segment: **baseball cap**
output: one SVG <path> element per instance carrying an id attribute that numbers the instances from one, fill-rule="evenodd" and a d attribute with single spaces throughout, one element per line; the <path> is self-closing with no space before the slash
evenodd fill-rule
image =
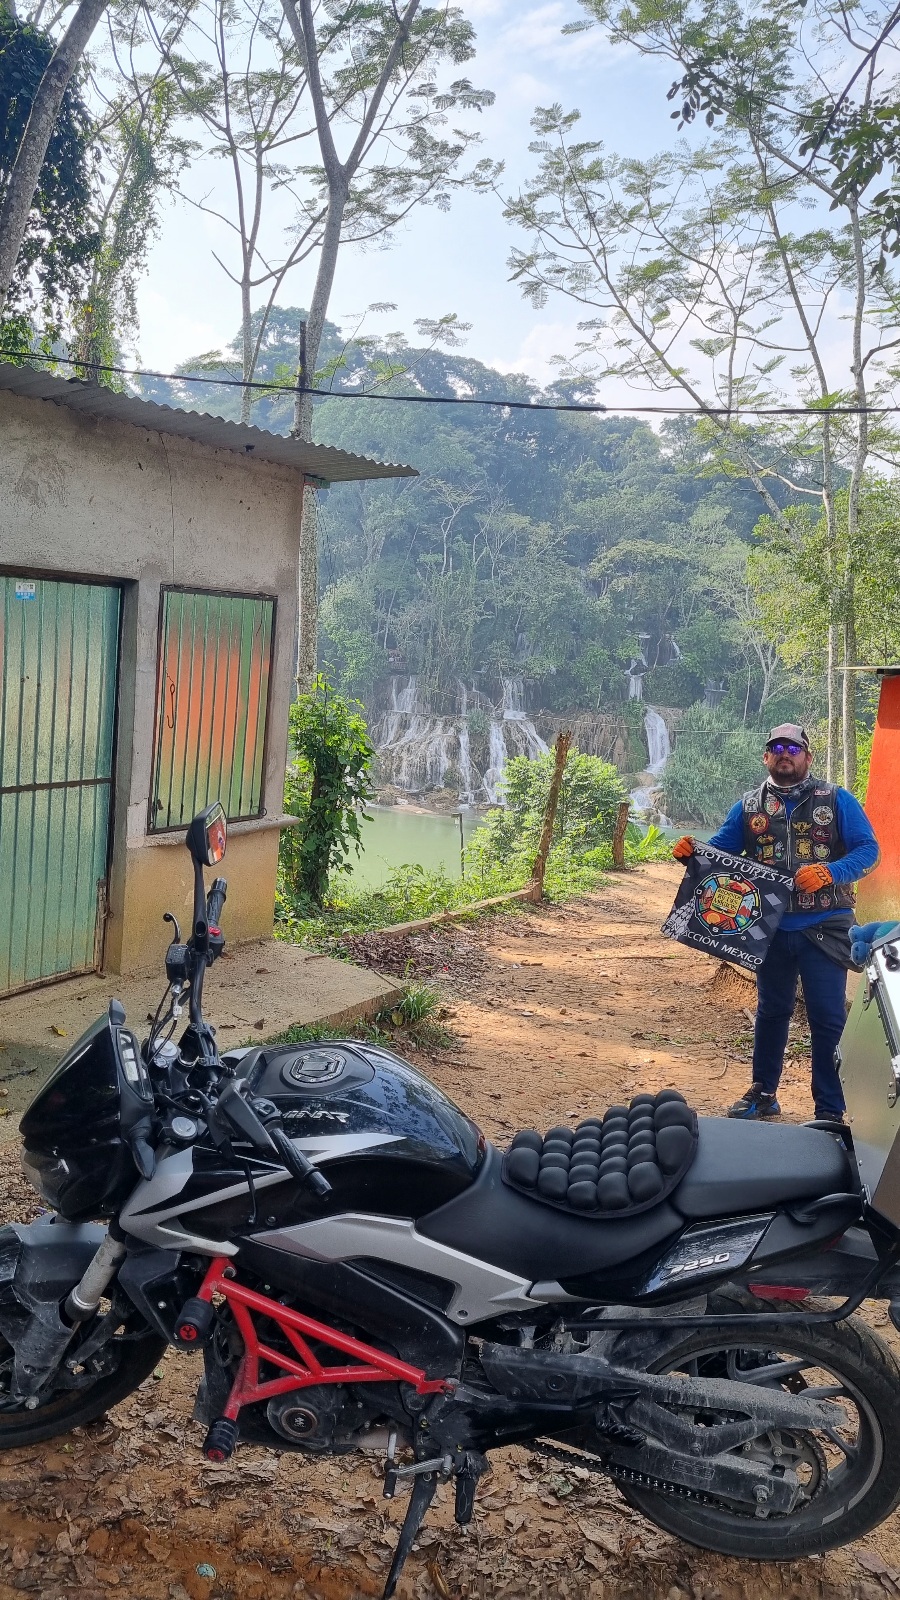
<path id="1" fill-rule="evenodd" d="M 786 723 L 772 728 L 766 742 L 767 747 L 777 740 L 793 742 L 801 745 L 809 752 L 811 747 L 807 733 L 800 725 Z"/>

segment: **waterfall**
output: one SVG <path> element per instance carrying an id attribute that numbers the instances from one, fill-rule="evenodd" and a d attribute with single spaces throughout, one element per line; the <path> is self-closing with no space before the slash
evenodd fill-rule
<path id="1" fill-rule="evenodd" d="M 671 751 L 670 737 L 665 721 L 656 709 L 648 707 L 644 720 L 644 726 L 647 738 L 649 759 L 647 771 L 654 776 L 659 776 L 665 767 Z"/>
<path id="2" fill-rule="evenodd" d="M 502 679 L 502 716 L 504 720 L 524 721 L 526 717 L 524 695 L 524 687 L 522 679 Z"/>
<path id="3" fill-rule="evenodd" d="M 487 764 L 483 779 L 473 762 L 468 714 L 471 701 L 479 711 L 485 703 L 484 697 L 457 681 L 457 713 L 453 716 L 434 715 L 419 700 L 417 677 L 391 677 L 389 707 L 373 727 L 373 738 L 380 760 L 382 780 L 410 793 L 445 787 L 450 769 L 455 766 L 460 800 L 469 804 L 481 799 L 493 804 L 502 804 L 502 779 L 508 759 L 518 755 L 533 759 L 547 752 L 548 747 L 527 715 L 524 680 L 520 678 L 501 679 L 501 706 L 490 711 Z"/>
<path id="4" fill-rule="evenodd" d="M 644 727 L 648 748 L 648 763 L 642 775 L 657 781 L 663 773 L 671 752 L 670 736 L 664 719 L 654 707 L 647 707 L 644 718 Z M 639 785 L 631 791 L 630 797 L 633 811 L 642 817 L 656 812 L 660 825 L 665 826 L 668 820 L 657 805 L 659 794 L 659 784 L 655 781 Z"/>
<path id="5" fill-rule="evenodd" d="M 459 750 L 459 771 L 460 785 L 459 796 L 461 801 L 466 804 L 471 804 L 474 800 L 474 779 L 470 748 L 470 738 L 468 724 L 464 719 L 460 725 L 458 734 Z"/>
<path id="6" fill-rule="evenodd" d="M 500 804 L 500 786 L 507 759 L 507 752 L 502 723 L 492 720 L 490 727 L 489 742 L 489 766 L 484 775 L 483 786 L 486 797 L 491 804 Z"/>

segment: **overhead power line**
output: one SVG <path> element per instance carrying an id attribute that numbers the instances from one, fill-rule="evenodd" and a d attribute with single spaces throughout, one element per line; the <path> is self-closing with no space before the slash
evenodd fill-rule
<path id="1" fill-rule="evenodd" d="M 198 384 L 254 390 L 269 394 L 306 395 L 326 399 L 365 400 L 398 404 L 481 406 L 524 411 L 598 414 L 624 412 L 670 416 L 795 416 L 816 417 L 889 415 L 900 413 L 900 405 L 875 407 L 841 406 L 686 406 L 591 402 L 577 403 L 528 401 L 504 397 L 439 396 L 419 394 L 400 395 L 366 390 L 338 390 L 236 378 L 224 378 L 201 374 L 165 373 L 105 364 L 95 364 L 62 357 L 0 347 L 0 357 L 29 362 L 39 361 L 52 365 L 78 366 L 94 375 L 108 374 L 183 384 Z"/>

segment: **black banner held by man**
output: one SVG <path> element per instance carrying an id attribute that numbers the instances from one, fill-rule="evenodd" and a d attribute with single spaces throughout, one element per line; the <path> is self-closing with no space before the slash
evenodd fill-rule
<path id="1" fill-rule="evenodd" d="M 695 853 L 686 861 L 685 873 L 671 912 L 662 927 L 663 934 L 687 945 L 754 971 L 763 963 L 772 938 L 787 907 L 793 880 L 775 868 L 742 856 L 737 856 L 701 841 L 695 841 Z"/>

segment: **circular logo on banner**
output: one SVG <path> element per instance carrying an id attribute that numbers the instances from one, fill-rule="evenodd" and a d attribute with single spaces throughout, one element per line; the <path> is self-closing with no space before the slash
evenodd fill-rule
<path id="1" fill-rule="evenodd" d="M 700 884 L 695 894 L 695 911 L 700 921 L 712 931 L 726 933 L 745 932 L 761 915 L 761 905 L 758 889 L 751 883 L 735 874 L 711 874 Z"/>
<path id="2" fill-rule="evenodd" d="M 813 818 L 816 823 L 823 826 L 832 822 L 833 818 L 833 811 L 831 807 L 827 806 L 818 806 L 813 809 Z"/>
<path id="3" fill-rule="evenodd" d="M 749 822 L 749 827 L 753 833 L 758 834 L 765 832 L 768 826 L 768 817 L 762 814 L 757 814 L 750 817 Z"/>

